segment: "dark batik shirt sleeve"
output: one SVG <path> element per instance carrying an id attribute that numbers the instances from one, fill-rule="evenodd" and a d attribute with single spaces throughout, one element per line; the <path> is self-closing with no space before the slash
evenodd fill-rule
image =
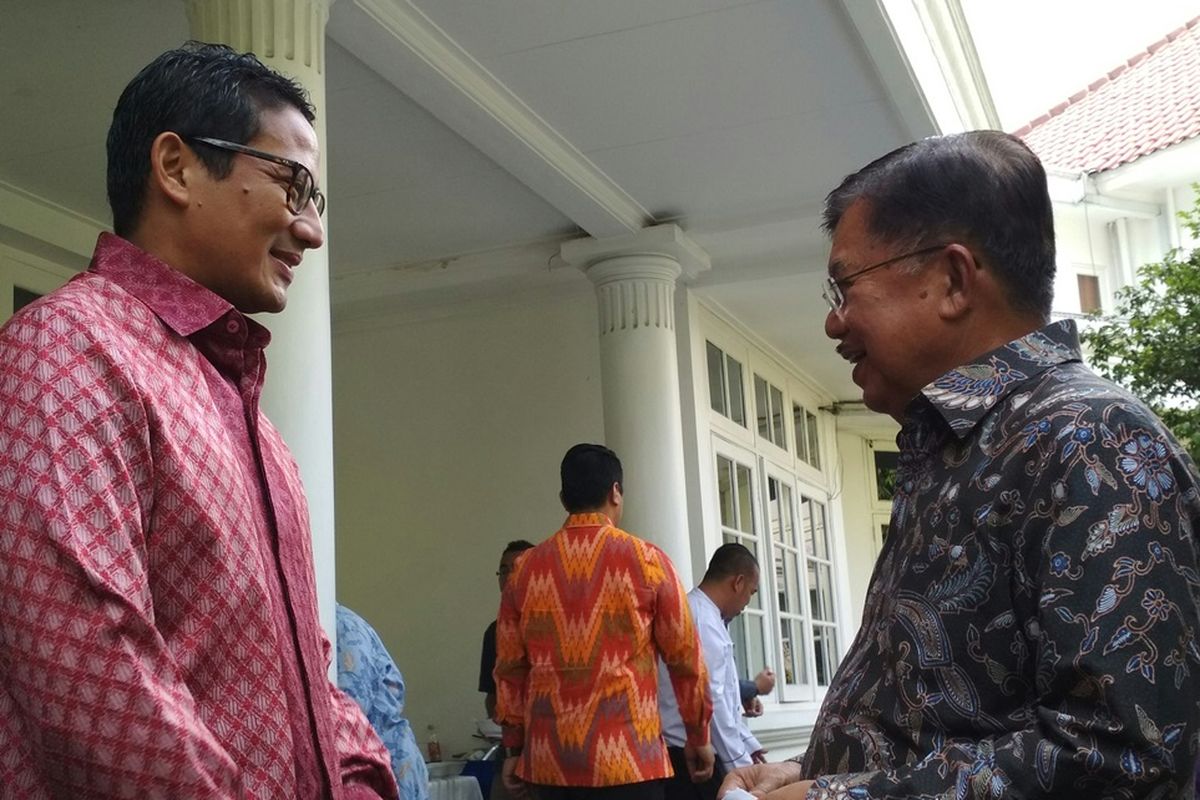
<path id="1" fill-rule="evenodd" d="M 905 535 L 885 550 L 869 596 L 864 629 L 844 664 L 860 671 L 836 676 L 805 762 L 806 775 L 821 776 L 809 797 L 1171 797 L 1183 795 L 1193 776 L 1198 725 L 1200 596 L 1195 533 L 1200 517 L 1195 468 L 1144 405 L 1074 362 L 1033 369 L 1015 353 L 1006 366 L 1026 377 L 990 414 L 971 415 L 936 401 L 913 431 L 906 482 L 892 521 Z"/>

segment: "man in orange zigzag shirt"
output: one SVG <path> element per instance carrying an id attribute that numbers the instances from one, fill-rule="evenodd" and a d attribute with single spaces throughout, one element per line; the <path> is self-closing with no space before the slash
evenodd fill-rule
<path id="1" fill-rule="evenodd" d="M 710 777 L 714 758 L 708 735 L 712 708 L 699 640 L 682 585 L 668 556 L 659 548 L 617 528 L 623 507 L 622 468 L 615 452 L 597 444 L 578 444 L 562 460 L 560 498 L 569 515 L 561 530 L 519 557 L 503 591 L 497 624 L 497 708 L 506 750 L 502 777 L 509 791 L 520 797 L 531 787 L 539 800 L 662 800 L 663 780 L 673 773 L 662 735 L 657 700 L 656 655 L 666 664 L 685 724 L 687 764 L 694 781 Z"/>

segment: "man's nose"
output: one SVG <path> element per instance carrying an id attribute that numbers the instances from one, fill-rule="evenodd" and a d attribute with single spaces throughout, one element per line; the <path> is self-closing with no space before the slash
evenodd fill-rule
<path id="1" fill-rule="evenodd" d="M 827 313 L 824 323 L 824 331 L 826 336 L 831 339 L 839 339 L 843 337 L 845 333 L 845 325 L 843 316 L 831 308 Z"/>
<path id="2" fill-rule="evenodd" d="M 317 211 L 315 203 L 310 201 L 305 207 L 302 213 L 295 218 L 292 225 L 293 234 L 304 244 L 307 249 L 318 249 L 323 245 L 325 237 L 323 222 L 320 215 Z"/>

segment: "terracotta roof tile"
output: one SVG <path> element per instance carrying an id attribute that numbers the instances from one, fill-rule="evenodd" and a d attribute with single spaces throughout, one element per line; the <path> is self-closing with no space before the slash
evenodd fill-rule
<path id="1" fill-rule="evenodd" d="M 1112 169 L 1146 155 L 1200 135 L 1200 17 L 1196 17 L 1055 107 L 1014 132 L 1049 166 L 1070 170 L 1097 172 Z"/>

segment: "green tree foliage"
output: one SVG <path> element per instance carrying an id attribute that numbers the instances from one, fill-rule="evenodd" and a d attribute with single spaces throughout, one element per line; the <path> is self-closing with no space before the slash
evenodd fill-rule
<path id="1" fill-rule="evenodd" d="M 1093 330 L 1082 334 L 1083 342 L 1091 348 L 1091 361 L 1099 372 L 1125 386 L 1151 406 L 1188 450 L 1195 462 L 1200 463 L 1200 247 L 1189 251 L 1176 247 L 1161 262 L 1144 265 L 1139 271 L 1137 284 L 1118 291 L 1114 313 L 1100 318 L 1103 322 Z M 1195 238 L 1200 238 L 1200 200 L 1200 196 L 1191 210 L 1180 212 L 1180 217 Z"/>

